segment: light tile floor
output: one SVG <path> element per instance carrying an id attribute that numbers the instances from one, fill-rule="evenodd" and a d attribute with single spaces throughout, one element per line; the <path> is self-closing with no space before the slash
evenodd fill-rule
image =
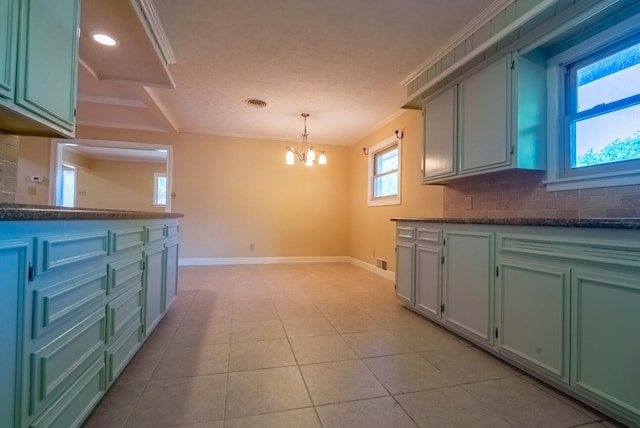
<path id="1" fill-rule="evenodd" d="M 482 427 L 619 427 L 615 422 L 544 385 L 401 306 L 395 298 L 392 281 L 348 264 L 278 265 L 197 267 L 179 268 L 179 295 L 169 312 L 86 422 L 85 428 L 160 427 L 222 428 L 259 427 L 325 428 Z"/>

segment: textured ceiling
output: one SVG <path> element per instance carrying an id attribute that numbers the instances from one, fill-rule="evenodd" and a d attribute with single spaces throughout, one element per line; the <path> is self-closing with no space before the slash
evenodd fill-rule
<path id="1" fill-rule="evenodd" d="M 310 113 L 308 124 L 309 142 L 350 145 L 399 113 L 406 97 L 402 82 L 421 69 L 427 59 L 432 58 L 468 24 L 495 2 L 488 0 L 152 0 L 176 62 L 167 67 L 176 89 L 152 87 L 159 69 L 147 60 L 148 50 L 137 29 L 121 25 L 117 36 L 128 49 L 120 58 L 105 61 L 90 51 L 98 49 L 86 38 L 81 39 L 81 56 L 85 64 L 80 74 L 78 124 L 294 140 L 298 140 L 303 127 L 302 112 Z M 133 0 L 83 0 L 83 33 L 102 25 L 100 16 L 127 14 L 122 22 L 130 23 Z M 143 86 L 99 79 L 109 74 L 108 63 L 113 63 L 118 80 L 126 81 L 122 65 L 131 63 L 132 80 L 145 81 L 144 64 L 149 67 L 147 84 Z M 267 102 L 269 107 L 257 109 L 243 103 L 247 98 L 258 98 Z M 94 2 L 100 6 L 100 14 L 90 13 Z"/>

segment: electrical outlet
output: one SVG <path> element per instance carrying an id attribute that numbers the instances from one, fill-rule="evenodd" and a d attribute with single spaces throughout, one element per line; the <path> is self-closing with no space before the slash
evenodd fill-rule
<path id="1" fill-rule="evenodd" d="M 465 209 L 467 210 L 471 210 L 473 207 L 473 203 L 472 196 L 467 196 L 465 199 Z"/>
<path id="2" fill-rule="evenodd" d="M 250 251 L 254 251 L 255 249 L 255 245 L 254 243 L 250 243 L 249 248 Z"/>

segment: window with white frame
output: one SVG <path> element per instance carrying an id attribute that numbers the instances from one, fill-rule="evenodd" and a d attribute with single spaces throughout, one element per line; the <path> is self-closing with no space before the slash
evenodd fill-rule
<path id="1" fill-rule="evenodd" d="M 154 173 L 154 194 L 153 205 L 160 206 L 165 206 L 167 201 L 167 196 L 166 192 L 167 186 L 167 179 L 166 174 L 162 173 Z"/>
<path id="2" fill-rule="evenodd" d="M 401 144 L 400 140 L 394 137 L 377 144 L 369 149 L 368 157 L 369 157 L 368 179 L 369 183 L 368 190 L 368 206 L 393 205 L 400 204 L 401 153 Z"/>
<path id="3" fill-rule="evenodd" d="M 640 34 L 630 35 L 629 28 L 614 28 L 589 39 L 549 60 L 550 100 L 549 167 L 548 186 L 549 190 L 563 190 L 640 183 Z"/>

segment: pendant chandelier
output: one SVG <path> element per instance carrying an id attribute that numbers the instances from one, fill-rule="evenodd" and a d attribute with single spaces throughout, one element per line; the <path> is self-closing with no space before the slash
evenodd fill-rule
<path id="1" fill-rule="evenodd" d="M 293 147 L 287 147 L 286 160 L 286 165 L 293 165 L 296 158 L 307 166 L 313 166 L 316 156 L 312 146 L 309 146 L 307 128 L 307 118 L 310 116 L 309 113 L 302 113 L 301 115 L 304 119 L 304 132 L 301 134 L 302 138 L 302 142 L 299 150 Z M 322 151 L 318 157 L 318 164 L 323 165 L 327 164 L 326 152 Z"/>

